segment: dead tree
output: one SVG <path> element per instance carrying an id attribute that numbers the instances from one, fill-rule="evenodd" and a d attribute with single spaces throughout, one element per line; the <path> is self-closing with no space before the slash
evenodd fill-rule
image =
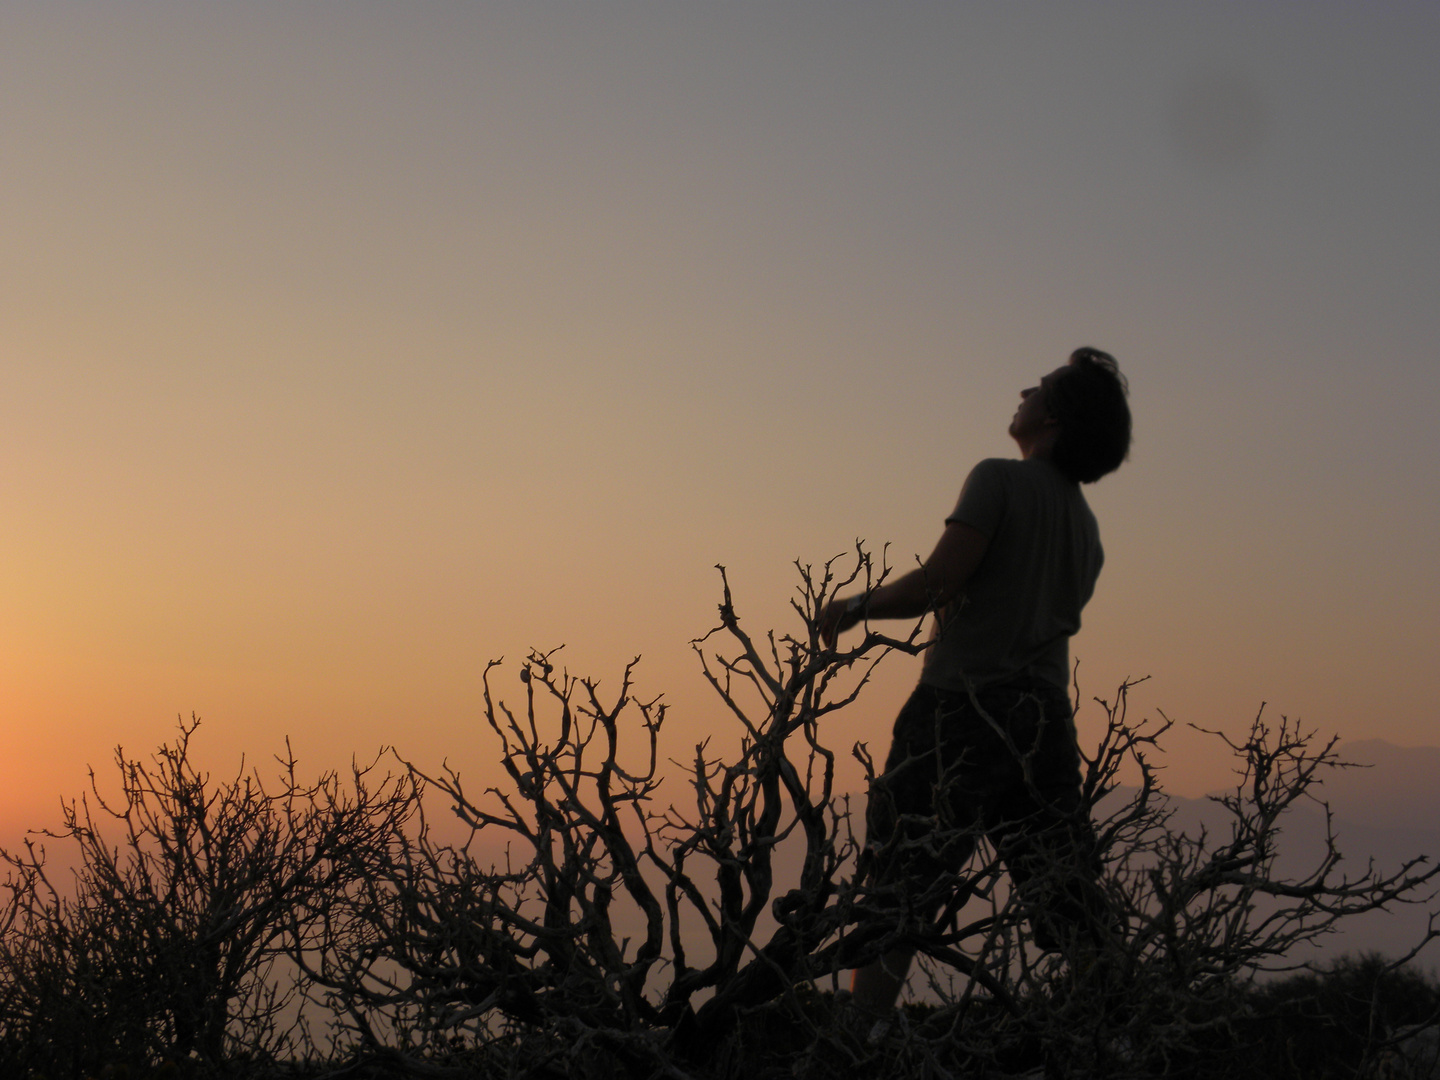
<path id="1" fill-rule="evenodd" d="M 468 842 L 442 844 L 429 828 L 393 843 L 386 870 L 355 878 L 348 897 L 329 900 L 322 933 L 303 961 L 360 1050 L 415 1067 L 464 1046 L 494 1073 L 541 1076 L 744 1072 L 730 1045 L 766 1009 L 787 1009 L 807 1053 L 855 1064 L 871 1053 L 807 990 L 902 943 L 927 956 L 941 1003 L 894 1053 L 905 1069 L 1001 1069 L 1037 1054 L 1061 1073 L 1121 1073 L 1171 1065 L 1220 1038 L 1237 987 L 1354 913 L 1427 899 L 1436 870 L 1417 860 L 1389 873 L 1367 866 L 1346 874 L 1334 845 L 1310 872 L 1287 879 L 1275 870 L 1276 845 L 1286 809 L 1312 797 L 1336 753 L 1290 722 L 1256 721 L 1245 738 L 1228 741 L 1239 768 L 1235 790 L 1216 799 L 1229 825 L 1195 837 L 1175 832 L 1153 760 L 1169 721 L 1131 721 L 1128 684 L 1106 703 L 1106 732 L 1086 761 L 1085 801 L 1092 814 L 1110 928 L 1105 938 L 1044 954 L 1034 947 L 1027 897 L 1008 888 L 1003 863 L 984 843 L 965 874 L 920 888 L 870 884 L 845 797 L 835 790 L 835 753 L 825 742 L 825 718 L 856 701 L 874 664 L 889 651 L 919 652 L 915 634 L 890 638 L 869 627 L 849 649 L 827 649 L 817 635 L 817 615 L 835 591 L 884 578 L 862 553 L 850 576 L 802 568 L 796 601 L 803 632 L 755 639 L 741 626 L 723 570 L 720 625 L 695 643 L 704 673 L 737 727 L 740 745 L 730 754 L 702 741 L 683 773 L 688 799 L 662 798 L 664 703 L 635 697 L 632 662 L 611 694 L 558 668 L 556 653 L 532 653 L 519 668 L 525 704 L 513 710 L 494 691 L 498 661 L 484 670 L 485 721 L 498 744 L 506 782 L 474 794 L 451 769 L 432 776 L 410 765 L 413 782 L 444 798 L 470 830 Z M 1120 774 L 1129 767 L 1141 778 L 1113 810 Z"/>
<path id="2" fill-rule="evenodd" d="M 369 863 L 369 852 L 403 829 L 417 802 L 407 776 L 378 776 L 370 768 L 356 768 L 346 783 L 334 772 L 304 784 L 290 755 L 280 760 L 280 778 L 268 784 L 242 764 L 232 779 L 218 782 L 195 767 L 190 744 L 199 722 L 192 719 L 148 761 L 131 759 L 117 748 L 118 795 L 104 795 L 92 769 L 90 794 L 64 806 L 63 826 L 42 838 L 72 849 L 73 881 L 52 881 L 40 841 L 2 855 L 11 872 L 0 947 L 0 1051 L 18 1076 L 31 1067 L 47 1074 L 95 1075 L 105 1066 L 139 1068 L 183 1060 L 218 1069 L 225 1061 L 292 1059 L 306 1050 L 296 1024 L 295 991 L 276 966 L 290 946 L 294 912 L 344 888 L 346 875 Z"/>
<path id="3" fill-rule="evenodd" d="M 894 929 L 863 917 L 867 902 L 846 805 L 834 789 L 834 754 L 822 741 L 823 718 L 855 700 L 881 656 L 890 650 L 919 651 L 913 637 L 894 639 L 872 630 L 841 653 L 823 648 L 815 629 L 819 611 L 836 590 L 870 578 L 873 567 L 863 553 L 853 574 L 839 581 L 830 565 L 817 575 L 803 567 L 795 607 L 806 629 L 803 637 L 769 635 L 760 646 L 740 625 L 723 571 L 720 627 L 695 643 L 704 672 L 744 734 L 735 756 L 722 760 L 705 742 L 695 748 L 687 780 L 693 794 L 688 806 L 660 804 L 662 702 L 634 698 L 631 664 L 612 698 L 597 685 L 557 669 L 554 653 L 532 653 L 521 668 L 525 707 L 513 711 L 491 689 L 498 662 L 485 668 L 485 720 L 498 740 L 508 784 L 473 796 L 453 770 L 432 776 L 411 765 L 416 782 L 443 796 L 472 831 L 470 844 L 438 844 L 428 829 L 395 856 L 391 871 L 353 895 L 330 949 L 306 960 L 308 975 L 326 988 L 361 1046 L 378 1053 L 393 1032 L 409 1054 L 425 1054 L 459 1034 L 480 1043 L 546 1027 L 603 1039 L 610 1054 L 632 1062 L 701 1056 L 721 1040 L 741 1011 L 875 954 L 894 938 Z M 793 841 L 800 847 L 798 881 L 781 882 L 776 853 Z M 508 838 L 506 862 L 484 861 L 482 842 Z M 862 673 L 840 690 L 842 672 L 858 662 Z M 762 937 L 758 930 L 768 915 L 777 924 Z M 566 1070 L 585 1064 L 567 1051 Z M 730 647 L 709 652 L 717 634 Z"/>
<path id="4" fill-rule="evenodd" d="M 891 651 L 918 652 L 917 632 L 890 638 L 867 626 L 847 649 L 827 649 L 817 634 L 817 616 L 836 591 L 877 585 L 886 572 L 861 553 L 851 574 L 800 568 L 797 634 L 753 636 L 741 625 L 723 570 L 719 626 L 695 643 L 703 672 L 734 723 L 735 746 L 719 736 L 694 747 L 676 773 L 664 751 L 665 704 L 636 694 L 633 662 L 610 690 L 560 669 L 557 652 L 533 653 L 518 667 L 523 704 L 512 709 L 498 692 L 499 661 L 484 670 L 484 714 L 505 778 L 476 792 L 451 768 L 299 782 L 288 754 L 273 792 L 246 770 L 218 785 L 189 762 L 190 725 L 149 764 L 120 756 L 121 798 L 92 794 L 71 807 L 60 836 L 84 854 L 74 890 L 51 883 L 39 849 L 9 855 L 8 903 L 0 904 L 0 1054 L 19 1046 L 32 1063 L 82 1030 L 94 1036 L 70 1071 L 183 1058 L 217 1067 L 246 1054 L 277 1058 L 299 1044 L 277 1025 L 284 998 L 266 978 L 282 949 L 298 971 L 295 991 L 329 1030 L 331 1059 L 420 1075 L 569 1076 L 724 1076 L 850 1072 L 879 1076 L 1014 1073 L 1044 1066 L 1054 1075 L 1178 1075 L 1198 1061 L 1219 1061 L 1244 1041 L 1243 990 L 1258 970 L 1289 963 L 1294 949 L 1360 912 L 1429 899 L 1437 870 L 1418 859 L 1390 872 L 1342 864 L 1333 833 L 1324 853 L 1305 873 L 1282 875 L 1274 858 L 1288 809 L 1315 798 L 1336 751 L 1292 723 L 1257 719 L 1245 737 L 1226 740 L 1238 763 L 1235 788 L 1215 800 L 1226 822 L 1194 836 L 1177 830 L 1153 763 L 1168 722 L 1130 719 L 1128 683 L 1104 706 L 1107 730 L 1087 761 L 1084 791 L 1106 905 L 1105 933 L 1042 953 L 1031 932 L 1035 891 L 1010 890 L 1003 861 L 983 840 L 965 872 L 931 883 L 874 885 L 826 739 L 827 718 L 857 702 L 877 662 Z M 902 944 L 920 951 L 936 992 L 927 1018 L 901 1021 L 875 1044 L 820 988 L 837 986 L 836 976 Z M 452 841 L 426 819 L 441 798 L 466 829 Z M 943 819 L 920 840 L 899 835 L 892 844 L 945 843 Z M 1119 788 L 1128 769 L 1140 786 Z"/>

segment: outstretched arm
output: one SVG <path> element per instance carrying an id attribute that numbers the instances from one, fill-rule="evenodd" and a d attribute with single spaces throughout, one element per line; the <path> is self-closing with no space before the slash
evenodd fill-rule
<path id="1" fill-rule="evenodd" d="M 973 527 L 958 522 L 948 524 L 928 559 L 920 567 L 876 588 L 867 597 L 836 598 L 820 613 L 819 624 L 822 639 L 827 647 L 833 647 L 839 634 L 864 619 L 918 618 L 928 612 L 944 606 L 957 597 L 980 563 L 988 546 L 988 538 Z"/>

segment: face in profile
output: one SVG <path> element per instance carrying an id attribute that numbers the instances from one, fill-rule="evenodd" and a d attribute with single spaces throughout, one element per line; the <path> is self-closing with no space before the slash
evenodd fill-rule
<path id="1" fill-rule="evenodd" d="M 1048 406 L 1048 390 L 1055 380 L 1063 374 L 1065 368 L 1061 367 L 1041 378 L 1036 386 L 1024 389 L 1020 393 L 1021 401 L 1010 423 L 1009 434 L 1023 447 L 1033 445 L 1054 421 Z"/>

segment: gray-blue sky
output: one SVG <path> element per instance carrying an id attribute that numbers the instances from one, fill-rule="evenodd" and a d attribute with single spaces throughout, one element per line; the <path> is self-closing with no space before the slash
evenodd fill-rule
<path id="1" fill-rule="evenodd" d="M 906 562 L 928 548 L 972 460 L 1009 451 L 1003 432 L 1018 390 L 1083 342 L 1113 350 L 1132 377 L 1138 436 L 1131 464 L 1093 490 L 1110 559 L 1076 651 L 1095 691 L 1126 674 L 1152 673 L 1151 702 L 1207 725 L 1242 723 L 1262 699 L 1348 735 L 1434 742 L 1440 500 L 1436 435 L 1440 191 L 1440 9 L 1428 4 L 0 5 L 0 357 L 5 373 L 3 445 L 6 718 L 53 776 L 102 756 L 118 730 L 143 745 L 191 708 L 216 720 L 226 745 L 267 753 L 285 729 L 358 750 L 412 731 L 422 751 L 447 749 L 473 708 L 479 659 L 566 640 L 580 668 L 606 672 L 637 651 L 692 724 L 709 722 L 685 642 L 710 623 L 717 560 L 733 566 L 746 608 L 761 625 L 785 619 L 790 559 L 820 560 L 862 537 Z M 843 720 L 838 741 L 879 733 L 912 671 L 900 663 L 868 713 Z"/>

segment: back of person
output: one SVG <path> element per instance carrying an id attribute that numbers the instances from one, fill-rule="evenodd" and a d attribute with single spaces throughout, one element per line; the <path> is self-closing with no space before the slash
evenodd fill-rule
<path id="1" fill-rule="evenodd" d="M 1045 458 L 987 459 L 976 466 L 965 483 L 957 505 L 945 522 L 968 525 L 988 539 L 985 555 L 959 596 L 938 613 L 920 682 L 951 691 L 977 690 L 1021 676 L 1040 678 L 1065 690 L 1070 682 L 1068 640 L 1080 628 L 1081 610 L 1092 594 L 1104 559 L 1097 524 L 1080 488 Z"/>

